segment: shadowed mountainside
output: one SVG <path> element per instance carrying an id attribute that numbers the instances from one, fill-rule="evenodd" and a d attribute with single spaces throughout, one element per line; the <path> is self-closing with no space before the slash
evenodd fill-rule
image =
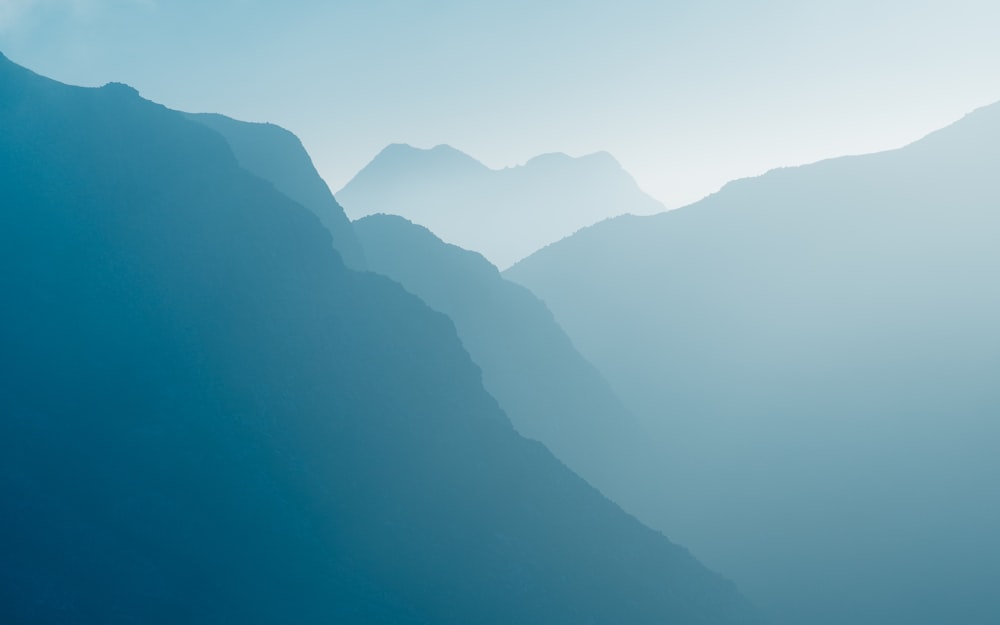
<path id="1" fill-rule="evenodd" d="M 385 278 L 345 269 L 316 216 L 243 168 L 220 135 L 115 83 L 99 89 L 69 87 L 39 77 L 0 57 L 0 293 L 0 344 L 4 345 L 0 388 L 0 494 L 6 503 L 0 521 L 0 621 L 7 623 L 581 623 L 745 623 L 757 620 L 730 583 L 703 568 L 688 553 L 632 519 L 555 460 L 542 445 L 520 438 L 487 392 L 448 320 Z"/>
<path id="2" fill-rule="evenodd" d="M 398 216 L 378 214 L 353 222 L 371 269 L 397 281 L 432 307 L 453 319 L 459 336 L 474 362 L 482 368 L 484 387 L 497 399 L 518 431 L 524 436 L 543 442 L 561 460 L 605 493 L 621 492 L 629 479 L 633 465 L 622 460 L 639 454 L 642 438 L 634 417 L 626 410 L 594 367 L 580 356 L 544 304 L 523 287 L 503 279 L 495 267 L 478 254 L 442 242 L 433 233 Z"/>
<path id="3" fill-rule="evenodd" d="M 605 222 L 538 252 L 504 274 L 540 295 L 577 346 L 661 440 L 665 458 L 654 489 L 662 495 L 658 526 L 691 547 L 711 565 L 733 575 L 750 596 L 789 622 L 930 625 L 946 622 L 987 625 L 995 620 L 994 577 L 1000 565 L 1000 500 L 994 478 L 1000 470 L 996 449 L 1000 446 L 1000 281 L 1000 181 L 1000 106 L 994 104 L 903 149 L 873 155 L 835 159 L 735 182 L 695 205 L 653 217 L 625 217 Z"/>
<path id="4" fill-rule="evenodd" d="M 622 213 L 650 214 L 665 210 L 662 205 L 641 191 L 631 177 L 610 154 L 601 152 L 577 158 L 558 153 L 541 155 L 520 166 L 493 171 L 465 154 L 447 145 L 425 150 L 394 143 L 383 150 L 336 195 L 351 219 L 378 213 L 397 214 L 428 228 L 444 241 L 481 253 L 495 265 L 504 268 L 544 246 L 571 234 L 581 228 Z"/>
<path id="5" fill-rule="evenodd" d="M 189 118 L 205 125 L 217 132 L 226 139 L 240 166 L 274 185 L 276 190 L 313 212 L 330 232 L 335 246 L 347 266 L 356 269 L 365 269 L 363 254 L 344 211 L 337 203 L 329 189 L 316 170 L 309 156 L 296 135 L 276 125 L 238 121 L 219 114 L 187 114 Z"/>

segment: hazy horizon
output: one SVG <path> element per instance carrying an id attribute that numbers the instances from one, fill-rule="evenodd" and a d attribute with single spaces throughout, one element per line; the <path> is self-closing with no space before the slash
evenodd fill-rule
<path id="1" fill-rule="evenodd" d="M 4 380 L 0 384 L 0 494 L 14 505 L 0 517 L 0 623 L 361 622 L 371 625 L 564 625 L 581 623 L 647 625 L 994 625 L 994 573 L 999 569 L 1000 375 L 1000 209 L 995 167 L 1000 160 L 1000 9 L 986 3 L 754 3 L 460 3 L 449 0 L 270 4 L 257 0 L 0 0 L 0 287 Z"/>
<path id="2" fill-rule="evenodd" d="M 0 3 L 0 50 L 17 63 L 67 83 L 94 86 L 113 81 L 127 82 L 147 98 L 180 110 L 220 112 L 239 119 L 274 122 L 299 135 L 331 189 L 339 189 L 388 143 L 404 143 L 423 148 L 446 143 L 495 168 L 518 165 L 542 153 L 563 152 L 575 157 L 601 150 L 612 153 L 645 191 L 671 208 L 695 201 L 730 180 L 825 158 L 897 148 L 1000 98 L 998 9 L 985 1 L 950 3 L 839 3 L 834 7 L 772 1 L 752 7 L 730 2 L 661 5 L 645 2 L 472 5 L 450 2 L 295 3 L 278 6 L 252 0 L 203 3 L 147 0 L 6 0 Z"/>

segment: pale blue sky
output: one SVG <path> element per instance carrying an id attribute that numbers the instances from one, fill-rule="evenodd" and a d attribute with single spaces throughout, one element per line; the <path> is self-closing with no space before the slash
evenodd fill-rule
<path id="1" fill-rule="evenodd" d="M 826 157 L 897 147 L 1000 97 L 1000 2 L 982 0 L 858 2 L 729 1 L 667 2 L 573 0 L 484 2 L 375 0 L 328 2 L 313 0 L 0 0 L 0 50 L 17 62 L 65 82 L 92 86 L 118 80 L 133 85 L 146 97 L 183 110 L 221 112 L 238 118 L 278 123 L 299 134 L 334 191 L 389 142 L 404 142 L 424 147 L 446 142 L 495 167 L 520 163 L 542 152 L 563 151 L 574 155 L 610 150 L 648 191 L 671 207 L 694 200 L 731 179 Z"/>

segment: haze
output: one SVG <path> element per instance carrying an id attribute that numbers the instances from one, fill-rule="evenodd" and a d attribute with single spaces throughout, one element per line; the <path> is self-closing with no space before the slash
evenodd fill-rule
<path id="1" fill-rule="evenodd" d="M 0 623 L 332 623 L 470 625 L 996 625 L 996 571 L 1000 569 L 1000 386 L 1000 184 L 1000 10 L 988 3 L 652 3 L 264 2 L 260 0 L 0 0 L 0 482 Z"/>
<path id="2" fill-rule="evenodd" d="M 645 190 L 671 208 L 696 200 L 732 179 L 837 155 L 870 152 L 906 144 L 978 107 L 1000 99 L 1000 8 L 985 0 L 942 2 L 685 2 L 516 2 L 496 3 L 371 1 L 270 3 L 257 0 L 190 1 L 124 0 L 5 0 L 0 3 L 0 48 L 13 60 L 64 82 L 96 86 L 113 80 L 129 83 L 150 99 L 181 110 L 223 112 L 237 118 L 278 123 L 299 135 L 331 188 L 339 189 L 386 144 L 404 143 L 427 148 L 446 142 L 495 168 L 519 164 L 538 154 L 561 151 L 576 156 L 602 150 L 610 151 Z"/>

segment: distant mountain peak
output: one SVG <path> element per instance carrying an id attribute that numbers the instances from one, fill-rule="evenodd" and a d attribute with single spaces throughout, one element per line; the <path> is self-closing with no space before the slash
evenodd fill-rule
<path id="1" fill-rule="evenodd" d="M 5 377 L 0 387 L 0 500 L 18 502 L 0 520 L 0 623 L 211 621 L 253 624 L 285 622 L 293 605 L 295 621 L 412 625 L 427 623 L 704 623 L 746 625 L 759 619 L 732 584 L 698 564 L 691 554 L 627 514 L 555 459 L 543 445 L 515 433 L 449 320 L 385 277 L 346 269 L 308 205 L 333 217 L 337 206 L 296 138 L 271 126 L 243 123 L 220 116 L 191 116 L 115 91 L 67 86 L 0 63 L 0 267 L 4 268 L 0 331 Z M 577 416 L 535 403 L 544 416 Z"/>
<path id="2" fill-rule="evenodd" d="M 117 82 L 108 82 L 100 88 L 107 92 L 125 95 L 133 97 L 141 97 L 139 91 L 133 87 L 125 83 Z"/>
<path id="3" fill-rule="evenodd" d="M 468 155 L 454 147 L 447 144 L 441 143 L 443 144 L 437 144 L 428 151 L 439 153 L 455 153 L 463 155 L 468 156 Z"/>
<path id="4" fill-rule="evenodd" d="M 582 354 L 590 358 L 645 423 L 667 463 L 650 473 L 684 476 L 684 484 L 660 481 L 651 492 L 671 500 L 670 518 L 658 523 L 720 570 L 726 570 L 762 605 L 768 605 L 775 623 L 854 624 L 972 622 L 994 610 L 993 569 L 971 563 L 1000 562 L 1000 545 L 992 525 L 967 522 L 982 517 L 982 489 L 964 486 L 999 470 L 995 455 L 978 454 L 1000 440 L 995 418 L 1000 408 L 994 385 L 1000 292 L 997 281 L 1000 191 L 995 170 L 1000 159 L 1000 104 L 981 108 L 905 147 L 878 153 L 829 159 L 737 181 L 692 205 L 652 217 L 619 218 L 575 234 L 530 257 L 503 274 L 541 296 Z M 946 540 L 947 568 L 925 553 L 930 536 L 962 536 L 962 547 Z M 871 589 L 897 574 L 921 582 Z M 820 593 L 794 588 L 804 580 L 823 578 Z M 748 508 L 758 508 L 757 529 L 747 531 Z M 909 540 L 884 540 L 905 525 Z M 944 441 L 931 464 L 929 441 Z M 808 522 L 787 512 L 811 509 Z M 827 541 L 832 534 L 853 537 L 844 543 Z M 872 548 L 859 548 L 856 539 L 864 536 Z M 886 498 L 887 485 L 902 497 Z"/>
<path id="5" fill-rule="evenodd" d="M 463 152 L 445 144 L 424 150 L 405 144 L 392 144 L 385 148 L 336 195 L 352 219 L 376 213 L 398 214 L 428 228 L 444 241 L 478 252 L 502 269 L 533 252 L 582 228 L 623 213 L 650 214 L 665 211 L 664 206 L 644 193 L 616 159 L 610 153 L 602 151 L 577 157 L 558 152 L 539 155 L 518 166 L 499 169 L 490 168 Z"/>
<path id="6" fill-rule="evenodd" d="M 542 154 L 529 159 L 522 167 L 529 167 L 541 165 L 559 164 L 566 165 L 574 163 L 598 165 L 604 167 L 610 167 L 616 169 L 622 169 L 621 164 L 613 155 L 606 151 L 598 151 L 577 157 L 571 156 L 563 152 L 554 152 Z"/>
<path id="7" fill-rule="evenodd" d="M 524 165 L 516 166 L 514 167 L 527 167 L 533 164 L 552 162 L 558 162 L 567 163 L 573 161 L 574 158 L 563 152 L 550 152 L 537 155 L 526 161 Z"/>
<path id="8" fill-rule="evenodd" d="M 467 154 L 449 145 L 440 144 L 430 148 L 420 148 L 404 143 L 392 143 L 381 150 L 364 169 L 359 172 L 352 181 L 378 180 L 388 177 L 392 178 L 409 177 L 434 177 L 458 172 L 462 175 L 473 175 L 490 171 L 486 166 Z"/>
<path id="9" fill-rule="evenodd" d="M 392 143 L 383 148 L 373 160 L 372 163 L 376 163 L 381 160 L 388 159 L 409 159 L 448 158 L 461 160 L 475 163 L 484 167 L 481 163 L 466 153 L 447 144 L 439 144 L 429 148 L 420 148 L 407 143 Z"/>

